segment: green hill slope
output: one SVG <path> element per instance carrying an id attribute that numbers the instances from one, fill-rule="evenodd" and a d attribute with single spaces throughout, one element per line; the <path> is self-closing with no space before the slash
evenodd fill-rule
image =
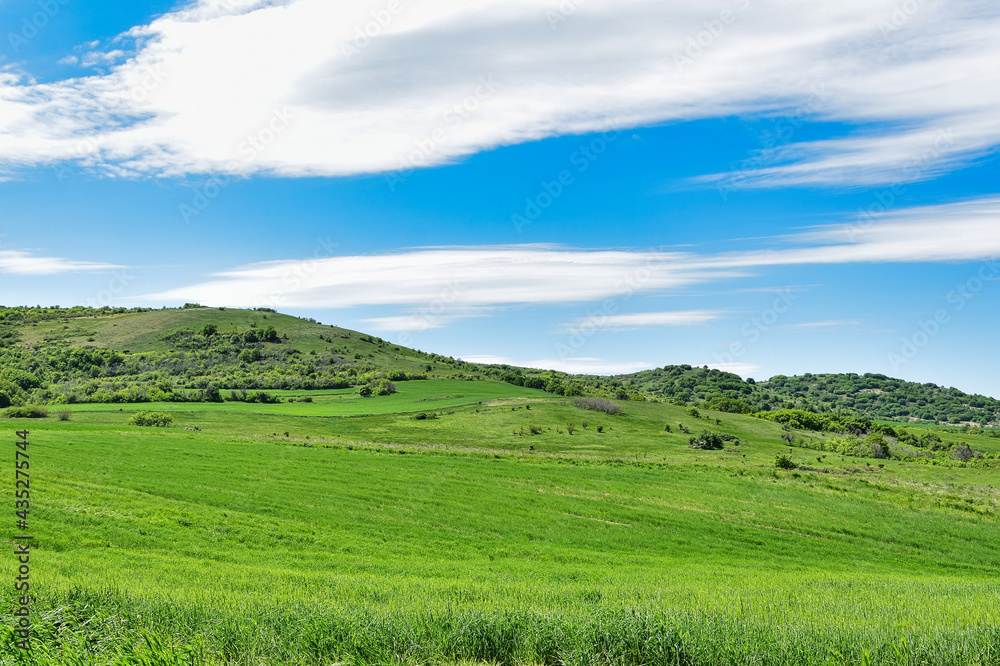
<path id="1" fill-rule="evenodd" d="M 735 374 L 687 365 L 668 366 L 621 376 L 586 376 L 501 365 L 482 365 L 395 345 L 372 335 L 266 310 L 193 307 L 176 309 L 0 308 L 0 374 L 0 406 L 30 402 L 53 403 L 207 399 L 217 390 L 326 390 L 370 385 L 376 392 L 388 382 L 410 379 L 491 379 L 567 397 L 586 394 L 620 399 L 666 401 L 740 414 L 789 408 L 854 415 L 871 419 L 981 427 L 1000 426 L 1000 400 L 964 393 L 956 389 L 904 381 L 875 374 L 848 374 L 777 376 L 763 382 L 745 381 Z"/>
<path id="2" fill-rule="evenodd" d="M 921 421 L 978 426 L 1000 426 L 1000 401 L 986 396 L 966 394 L 954 388 L 947 388 L 929 383 L 922 384 L 891 378 L 878 374 L 806 374 L 796 377 L 776 376 L 764 382 L 745 381 L 737 375 L 713 369 L 684 366 L 665 367 L 610 378 L 621 383 L 626 392 L 635 391 L 671 400 L 694 404 L 723 399 L 742 402 L 748 412 L 795 408 L 820 413 L 840 411 L 875 419 L 901 421 Z M 742 405 L 731 405 L 737 412 Z"/>

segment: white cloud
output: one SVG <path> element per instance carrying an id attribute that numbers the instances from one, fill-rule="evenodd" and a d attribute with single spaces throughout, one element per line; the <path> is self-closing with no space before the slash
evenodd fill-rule
<path id="1" fill-rule="evenodd" d="M 362 319 L 361 321 L 367 324 L 370 329 L 375 331 L 404 332 L 422 331 L 442 328 L 458 320 L 480 315 L 456 314 L 435 314 L 429 312 L 425 313 L 414 313 L 407 315 L 399 315 Z"/>
<path id="2" fill-rule="evenodd" d="M 741 273 L 724 269 L 702 270 L 686 266 L 685 255 L 664 252 L 594 251 L 574 250 L 544 246 L 520 245 L 491 247 L 422 249 L 382 255 L 332 257 L 308 262 L 276 261 L 253 265 L 218 274 L 214 280 L 143 297 L 151 300 L 178 301 L 196 299 L 200 302 L 238 306 L 261 306 L 341 308 L 364 305 L 410 305 L 431 313 L 447 314 L 455 308 L 480 308 L 487 306 L 584 302 L 616 297 L 641 291 L 661 290 Z"/>
<path id="3" fill-rule="evenodd" d="M 206 282 L 140 297 L 143 301 L 196 302 L 237 307 L 271 306 L 276 307 L 340 308 L 368 305 L 400 305 L 414 307 L 435 327 L 434 317 L 448 317 L 496 306 L 593 302 L 671 290 L 683 286 L 742 276 L 772 266 L 880 262 L 931 262 L 985 260 L 995 267 L 1000 253 L 1000 199 L 989 198 L 938 206 L 899 210 L 880 219 L 822 228 L 784 238 L 785 248 L 712 254 L 686 252 L 585 250 L 536 245 L 430 248 L 379 255 L 345 256 L 303 261 L 293 260 L 265 262 L 219 273 Z M 709 320 L 715 312 L 680 312 L 608 316 L 611 326 L 675 325 Z M 382 318 L 385 326 L 403 326 L 406 318 Z M 996 276 L 997 269 L 984 272 L 984 277 Z"/>
<path id="4" fill-rule="evenodd" d="M 604 330 L 622 330 L 647 327 L 665 327 L 694 325 L 714 320 L 722 316 L 720 312 L 704 310 L 690 310 L 686 311 L 653 312 L 609 315 L 602 314 L 589 317 L 580 318 L 560 326 L 558 332 L 567 333 L 575 333 L 583 331 Z"/>
<path id="5" fill-rule="evenodd" d="M 586 357 L 574 358 L 552 358 L 527 361 L 519 361 L 507 357 L 492 355 L 462 355 L 461 359 L 468 362 L 488 364 L 502 364 L 547 370 L 556 370 L 574 374 L 584 374 L 607 375 L 626 374 L 652 368 L 651 364 L 644 361 L 614 361 L 597 358 Z"/>
<path id="6" fill-rule="evenodd" d="M 442 0 L 432 3 L 341 0 L 201 0 L 130 31 L 138 50 L 122 63 L 117 49 L 82 59 L 112 66 L 108 74 L 40 84 L 8 72 L 0 74 L 0 161 L 11 168 L 74 158 L 112 174 L 213 172 L 338 175 L 392 170 L 408 164 L 441 164 L 488 148 L 563 134 L 737 114 L 762 114 L 867 125 L 865 132 L 826 141 L 790 142 L 776 154 L 777 162 L 743 169 L 738 184 L 896 182 L 927 178 L 983 153 L 1000 143 L 1000 10 L 983 0 L 918 3 L 908 15 L 892 0 L 846 0 L 821 5 L 790 0 L 675 0 L 588 0 L 569 14 L 557 0 Z M 100 148 L 82 158 L 72 151 L 82 137 L 91 137 Z M 941 132 L 954 138 L 924 161 Z M 276 112 L 290 119 L 278 133 L 271 124 Z"/>
<path id="7" fill-rule="evenodd" d="M 0 255 L 0 273 L 19 275 L 47 275 L 74 272 L 87 272 L 111 270 L 124 267 L 118 265 L 70 260 L 62 258 L 34 256 L 27 252 L 16 250 L 1 250 Z"/>

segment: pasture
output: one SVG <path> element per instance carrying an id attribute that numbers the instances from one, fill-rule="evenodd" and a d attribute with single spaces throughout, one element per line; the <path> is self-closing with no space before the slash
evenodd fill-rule
<path id="1" fill-rule="evenodd" d="M 1000 645 L 1000 528 L 996 520 L 999 478 L 993 465 L 939 467 L 886 460 L 882 467 L 837 455 L 790 472 L 774 469 L 775 453 L 788 450 L 777 424 L 746 417 L 705 412 L 695 419 L 680 407 L 630 402 L 619 416 L 579 409 L 570 400 L 495 382 L 403 382 L 397 395 L 365 399 L 341 391 L 316 392 L 311 403 L 248 404 L 74 405 L 69 419 L 4 420 L 8 440 L 22 426 L 31 428 L 33 565 L 36 663 L 380 664 L 384 663 L 981 664 L 995 663 Z M 721 451 L 695 451 L 680 426 L 734 433 L 742 442 Z M 155 407 L 175 417 L 168 429 L 127 426 L 130 413 Z M 20 663 L 9 635 L 1 651 L 3 663 Z M 14 558 L 5 557 L 0 574 L 13 578 Z M 791 456 L 803 463 L 816 452 L 795 448 Z M 517 434 L 531 423 L 540 434 Z M 415 419 L 425 409 L 438 418 Z M 3 463 L 11 479 L 12 454 Z"/>

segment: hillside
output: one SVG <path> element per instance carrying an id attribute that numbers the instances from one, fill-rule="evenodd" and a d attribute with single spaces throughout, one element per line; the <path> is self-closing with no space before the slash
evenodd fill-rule
<path id="1" fill-rule="evenodd" d="M 120 402 L 217 400 L 221 391 L 319 390 L 369 387 L 374 392 L 391 392 L 391 383 L 411 379 L 491 379 L 563 396 L 591 395 L 617 399 L 665 401 L 734 413 L 750 413 L 786 409 L 854 415 L 868 419 L 987 427 L 1000 425 L 1000 401 L 930 384 L 911 383 L 874 374 L 777 376 L 759 383 L 715 369 L 678 364 L 615 377 L 579 375 L 502 365 L 482 365 L 404 347 L 364 333 L 262 309 L 248 310 L 191 306 L 164 309 L 0 308 L 0 406 L 28 403 Z M 256 399 L 240 392 L 241 400 Z"/>
<path id="2" fill-rule="evenodd" d="M 34 309 L 2 311 L 7 344 L 0 352 L 0 386 L 24 406 L 3 409 L 1 421 L 20 454 L 5 456 L 3 474 L 31 476 L 30 510 L 20 518 L 32 532 L 32 658 L 22 659 L 12 640 L 0 641 L 0 663 L 315 666 L 330 664 L 783 664 L 987 664 L 997 655 L 996 541 L 1000 536 L 1000 439 L 985 431 L 937 426 L 909 429 L 840 414 L 783 409 L 806 398 L 778 402 L 783 386 L 761 386 L 718 371 L 681 366 L 616 378 L 567 375 L 507 366 L 480 366 L 397 346 L 361 333 L 271 312 L 194 308 L 107 312 Z M 15 627 L 18 602 L 9 588 L 0 621 Z M 776 412 L 732 413 L 767 396 Z M 18 561 L 7 557 L 3 574 L 13 578 Z M 15 520 L 4 535 L 11 546 Z M 12 482 L 5 500 L 15 506 Z"/>
<path id="3" fill-rule="evenodd" d="M 911 421 L 978 426 L 1000 426 L 1000 401 L 986 396 L 966 394 L 954 388 L 947 388 L 929 383 L 922 384 L 891 378 L 878 374 L 806 374 L 796 377 L 776 376 L 763 382 L 745 381 L 737 375 L 717 370 L 683 365 L 660 368 L 612 377 L 628 391 L 636 391 L 669 400 L 692 404 L 709 403 L 724 411 L 748 412 L 795 408 L 818 413 L 842 412 L 880 420 L 907 422 Z"/>

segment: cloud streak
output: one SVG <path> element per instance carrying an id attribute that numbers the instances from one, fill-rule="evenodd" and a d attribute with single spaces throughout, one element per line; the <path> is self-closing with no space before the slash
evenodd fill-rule
<path id="1" fill-rule="evenodd" d="M 723 316 L 720 312 L 704 310 L 690 310 L 686 311 L 651 312 L 610 315 L 603 315 L 596 317 L 579 318 L 560 327 L 558 332 L 565 333 L 575 333 L 580 331 L 593 329 L 619 331 L 639 328 L 658 327 L 691 326 L 715 320 Z"/>
<path id="2" fill-rule="evenodd" d="M 993 3 L 971 0 L 925 3 L 902 18 L 891 0 L 847 0 L 822 6 L 790 0 L 725 0 L 709 5 L 700 1 L 590 0 L 556 23 L 551 18 L 561 5 L 554 0 L 443 0 L 433 3 L 331 0 L 241 1 L 201 0 L 134 29 L 103 52 L 91 50 L 78 62 L 109 69 L 43 85 L 10 69 L 0 73 L 0 163 L 8 170 L 70 160 L 112 176 L 213 173 L 339 176 L 447 163 L 486 149 L 554 136 L 649 124 L 745 114 L 779 117 L 809 104 L 808 119 L 858 126 L 857 132 L 822 141 L 789 143 L 777 152 L 775 164 L 742 172 L 740 185 L 755 186 L 904 182 L 927 178 L 962 165 L 1000 145 L 1000 11 Z M 247 150 L 248 141 L 265 133 L 271 118 L 278 112 L 292 116 L 295 123 L 261 150 Z M 912 166 L 944 130 L 955 138 L 917 171 Z M 73 148 L 84 138 L 95 147 L 82 155 Z M 480 94 L 484 79 L 493 83 L 490 95 Z M 819 104 L 810 103 L 817 89 L 825 91 Z"/>
<path id="3" fill-rule="evenodd" d="M 89 272 L 113 270 L 123 268 L 123 266 L 111 264 L 81 261 L 52 257 L 39 257 L 24 251 L 14 250 L 2 250 L 0 254 L 0 273 L 14 275 L 35 276 L 82 272 Z"/>
<path id="4" fill-rule="evenodd" d="M 295 260 L 266 262 L 219 273 L 206 282 L 139 297 L 144 301 L 197 302 L 238 307 L 277 305 L 289 307 L 330 308 L 397 305 L 421 308 L 441 301 L 440 320 L 422 328 L 434 327 L 466 311 L 505 306 L 580 303 L 644 293 L 668 292 L 684 286 L 740 277 L 778 266 L 902 262 L 996 261 L 1000 254 L 1000 198 L 988 198 L 937 206 L 901 210 L 876 223 L 830 226 L 782 238 L 785 248 L 712 254 L 670 251 L 583 250 L 541 245 L 517 245 L 418 249 L 382 255 L 333 257 L 305 262 Z M 707 321 L 718 313 L 685 311 L 608 316 L 614 327 L 691 324 Z M 403 330 L 415 320 L 397 317 L 377 319 L 389 330 Z M 446 308 L 441 294 L 448 295 Z"/>

